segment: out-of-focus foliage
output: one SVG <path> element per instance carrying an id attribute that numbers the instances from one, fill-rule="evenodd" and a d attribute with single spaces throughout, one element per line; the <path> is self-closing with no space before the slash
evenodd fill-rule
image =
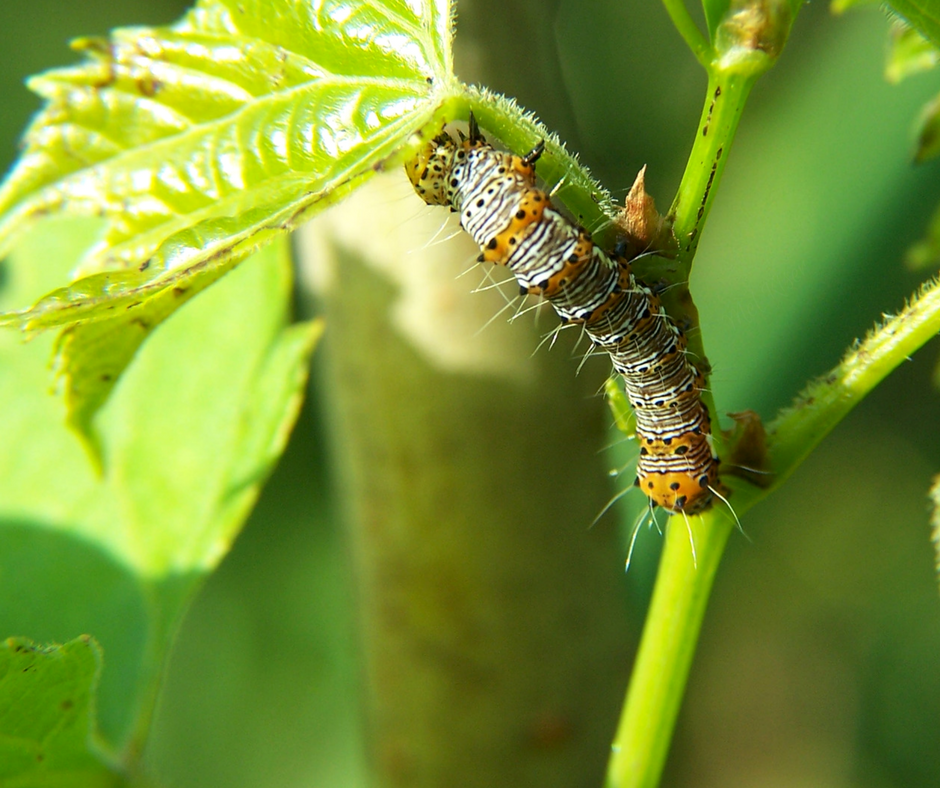
<path id="1" fill-rule="evenodd" d="M 938 574 L 940 574 L 940 476 L 935 478 L 934 483 L 930 493 L 933 507 L 932 526 L 932 539 L 935 549 L 935 555 Z"/>
<path id="2" fill-rule="evenodd" d="M 932 70 L 940 60 L 940 48 L 915 29 L 904 23 L 895 23 L 892 28 L 889 43 L 889 50 L 886 74 L 889 80 L 897 82 L 912 75 Z M 924 105 L 918 118 L 917 146 L 914 158 L 919 163 L 936 158 L 940 151 L 940 93 Z M 911 245 L 908 250 L 906 258 L 907 265 L 914 270 L 936 267 L 940 261 L 940 205 L 929 223 L 923 239 Z"/>
<path id="3" fill-rule="evenodd" d="M 890 9 L 899 15 L 926 38 L 936 46 L 940 46 L 940 2 L 936 0 L 888 0 L 887 5 Z"/>
<path id="4" fill-rule="evenodd" d="M 905 78 L 931 69 L 937 64 L 940 54 L 936 46 L 915 29 L 902 22 L 896 22 L 890 29 L 886 71 L 886 78 L 892 82 L 899 82 Z"/>
<path id="5" fill-rule="evenodd" d="M 924 105 L 918 124 L 918 139 L 915 160 L 919 163 L 933 159 L 940 155 L 940 95 Z"/>
<path id="6" fill-rule="evenodd" d="M 907 251 L 906 258 L 907 265 L 913 270 L 921 270 L 935 267 L 940 259 L 940 205 L 929 221 L 926 234 L 923 239 L 911 245 Z"/>
<path id="7" fill-rule="evenodd" d="M 905 23 L 895 22 L 890 31 L 886 75 L 891 82 L 898 82 L 912 75 L 932 70 L 940 60 L 940 45 L 933 39 L 929 39 L 921 28 L 915 28 Z M 940 155 L 940 94 L 922 108 L 918 122 L 917 143 L 914 159 L 919 163 L 928 161 Z"/>
<path id="8" fill-rule="evenodd" d="M 940 3 L 936 0 L 887 0 L 882 5 L 898 16 L 936 46 L 940 46 Z M 875 0 L 832 0 L 831 5 L 832 10 L 838 14 L 855 7 L 875 4 Z"/>
<path id="9" fill-rule="evenodd" d="M 940 47 L 934 40 L 926 38 L 920 31 L 905 23 L 897 22 L 891 28 L 886 74 L 889 80 L 896 82 L 916 74 L 932 71 L 940 60 Z M 940 153 L 940 93 L 924 105 L 918 118 L 917 143 L 914 159 L 920 164 L 936 158 Z M 911 245 L 907 253 L 906 261 L 909 267 L 914 270 L 936 267 L 940 261 L 940 206 L 930 220 L 923 239 Z"/>

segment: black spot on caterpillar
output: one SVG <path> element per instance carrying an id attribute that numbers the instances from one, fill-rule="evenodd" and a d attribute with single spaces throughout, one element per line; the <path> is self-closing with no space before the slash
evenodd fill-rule
<path id="1" fill-rule="evenodd" d="M 448 206 L 460 216 L 461 225 L 482 249 L 480 260 L 508 266 L 523 293 L 542 295 L 551 303 L 563 322 L 580 322 L 595 346 L 609 353 L 615 370 L 623 377 L 626 393 L 636 415 L 636 430 L 640 448 L 636 485 L 656 504 L 673 513 L 699 513 L 711 507 L 719 490 L 718 459 L 712 450 L 709 414 L 700 396 L 705 384 L 704 376 L 688 359 L 684 334 L 666 314 L 655 292 L 634 278 L 628 261 L 618 254 L 608 255 L 594 244 L 589 234 L 555 209 L 547 193 L 535 187 L 535 163 L 544 149 L 542 142 L 525 157 L 498 151 L 486 142 L 471 115 L 469 137 L 459 141 L 444 133 L 430 141 L 405 168 L 418 195 L 428 204 Z"/>

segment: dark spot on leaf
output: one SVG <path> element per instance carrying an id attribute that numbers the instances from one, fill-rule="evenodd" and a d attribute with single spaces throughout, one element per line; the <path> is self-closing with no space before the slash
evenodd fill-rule
<path id="1" fill-rule="evenodd" d="M 154 77 L 148 74 L 142 77 L 137 80 L 137 86 L 139 91 L 143 96 L 152 97 L 158 93 L 161 88 L 161 83 Z"/>

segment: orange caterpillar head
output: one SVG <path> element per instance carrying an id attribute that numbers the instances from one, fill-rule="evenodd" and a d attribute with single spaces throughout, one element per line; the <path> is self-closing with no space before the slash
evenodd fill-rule
<path id="1" fill-rule="evenodd" d="M 719 459 L 715 455 L 707 429 L 708 421 L 707 412 L 700 403 L 700 411 L 697 417 L 689 422 L 690 432 L 664 439 L 657 436 L 638 434 L 640 449 L 636 484 L 653 503 L 673 514 L 699 514 L 709 509 L 724 488 L 719 481 Z"/>
<path id="2" fill-rule="evenodd" d="M 711 479 L 712 473 L 705 474 L 698 478 L 694 478 L 687 473 L 651 473 L 638 478 L 638 485 L 653 503 L 672 513 L 698 514 L 709 508 L 714 500 L 713 490 L 717 484 L 717 472 Z M 713 466 L 717 469 L 717 463 Z"/>
<path id="3" fill-rule="evenodd" d="M 447 182 L 453 167 L 453 160 L 459 144 L 447 134 L 442 134 L 423 147 L 415 157 L 405 165 L 406 173 L 416 192 L 429 205 L 450 205 L 450 200 L 447 191 Z"/>

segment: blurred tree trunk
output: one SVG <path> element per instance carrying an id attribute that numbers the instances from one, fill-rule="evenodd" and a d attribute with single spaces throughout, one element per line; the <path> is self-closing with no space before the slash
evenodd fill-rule
<path id="1" fill-rule="evenodd" d="M 564 332 L 557 348 L 535 350 L 541 336 L 557 323 L 550 310 L 509 324 L 502 317 L 480 330 L 506 302 L 495 292 L 471 294 L 482 269 L 457 279 L 477 254 L 466 237 L 429 245 L 447 213 L 422 207 L 401 174 L 381 177 L 308 227 L 300 241 L 306 289 L 315 292 L 329 325 L 320 381 L 348 523 L 357 590 L 369 750 L 379 786 L 416 788 L 600 786 L 626 682 L 628 665 L 621 545 L 612 519 L 587 529 L 610 495 L 602 448 L 609 419 L 597 391 L 609 366 L 591 364 L 580 377 L 570 351 L 578 330 Z"/>

